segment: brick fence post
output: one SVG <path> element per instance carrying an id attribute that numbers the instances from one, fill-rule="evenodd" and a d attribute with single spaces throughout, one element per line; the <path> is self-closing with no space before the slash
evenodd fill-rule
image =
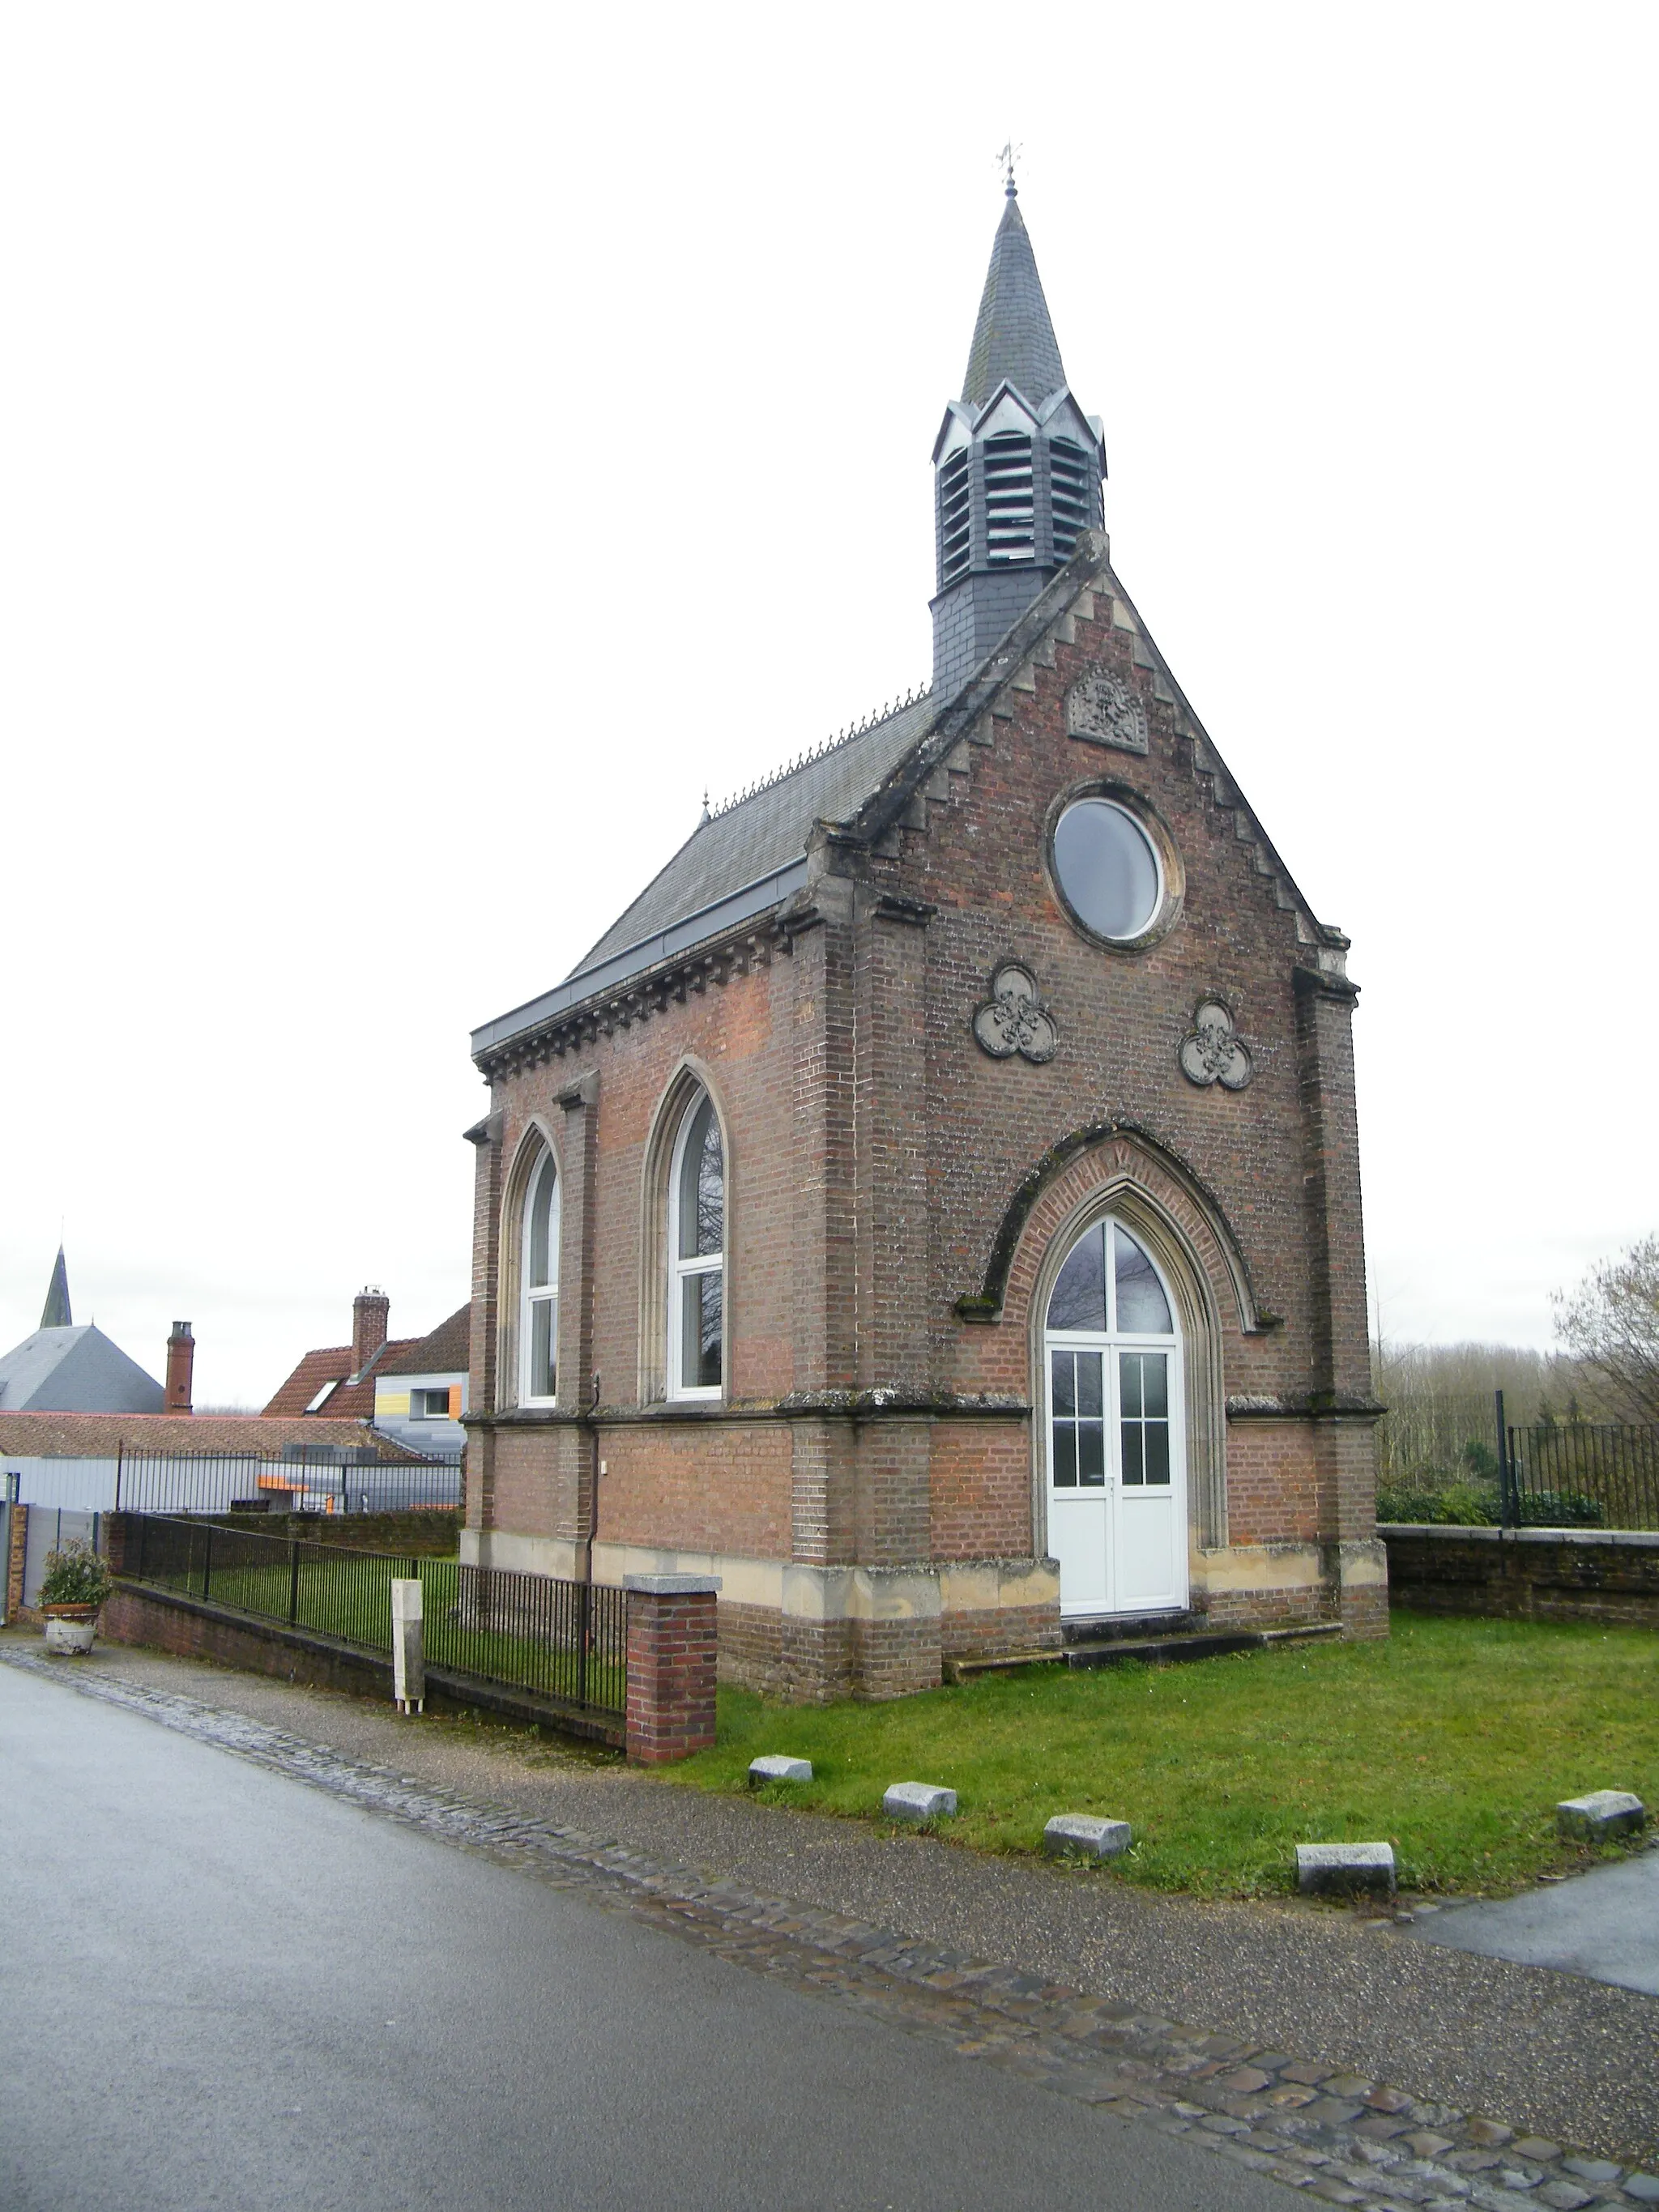
<path id="1" fill-rule="evenodd" d="M 626 1752 L 630 1761 L 664 1764 L 713 1745 L 715 1736 L 715 1693 L 718 1643 L 717 1597 L 721 1580 L 714 1576 L 639 1574 L 623 1577 L 627 1608 Z"/>
<path id="2" fill-rule="evenodd" d="M 132 1516 L 125 1511 L 116 1510 L 101 1516 L 100 1531 L 104 1557 L 112 1574 L 118 1577 L 126 1572 L 129 1545 L 133 1534 Z"/>
<path id="3" fill-rule="evenodd" d="M 15 1503 L 9 1508 L 8 1516 L 9 1531 L 8 1557 L 4 1564 L 6 1580 L 6 1601 L 3 1610 L 8 1620 L 15 1620 L 23 1603 L 28 1506 Z"/>

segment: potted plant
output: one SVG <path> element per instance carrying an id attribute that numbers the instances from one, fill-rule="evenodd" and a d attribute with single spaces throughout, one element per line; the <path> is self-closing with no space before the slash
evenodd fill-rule
<path id="1" fill-rule="evenodd" d="M 47 1553 L 40 1595 L 40 1608 L 46 1619 L 46 1643 L 48 1652 L 66 1656 L 86 1653 L 92 1648 L 99 1613 L 113 1585 L 107 1563 L 88 1543 L 73 1539 L 63 1547 Z"/>

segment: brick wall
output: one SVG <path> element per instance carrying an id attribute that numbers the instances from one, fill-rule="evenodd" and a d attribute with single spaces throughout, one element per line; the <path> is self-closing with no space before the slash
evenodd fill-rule
<path id="1" fill-rule="evenodd" d="M 1070 1226 L 1114 1183 L 1184 1285 L 1193 1531 L 1200 1545 L 1365 1544 L 1374 1485 L 1351 1012 L 1338 943 L 1299 922 L 1292 898 L 1109 589 L 1100 587 L 878 837 L 814 842 L 808 894 L 788 915 L 621 995 L 497 1066 L 480 1149 L 468 1515 L 475 1527 L 571 1537 L 585 1532 L 593 1441 L 611 1469 L 598 1493 L 601 1537 L 667 1551 L 873 1568 L 1032 1554 L 1033 1440 L 1029 1419 L 1042 1300 Z M 690 1069 L 714 1092 L 727 1142 L 726 1414 L 661 1407 L 660 1158 L 672 1127 L 664 1104 Z M 1090 944 L 1066 918 L 1047 874 L 1047 829 L 1066 798 L 1103 786 L 1120 790 L 1163 824 L 1179 859 L 1180 909 L 1165 933 L 1132 953 Z M 560 1416 L 494 1418 L 511 1401 L 511 1373 L 490 1367 L 511 1328 L 482 1318 L 501 1272 L 499 1207 L 531 1129 L 550 1130 L 566 1173 Z M 924 1680 L 940 1646 L 996 1627 L 734 1623 L 728 1666 L 819 1693 L 825 1668 L 871 1685 Z M 971 1015 L 1005 958 L 1030 967 L 1060 1029 L 1048 1063 L 990 1060 L 971 1041 Z M 1151 738 L 1143 758 L 1067 738 L 1064 695 L 1085 668 L 1108 667 L 1140 698 Z M 1232 1007 L 1254 1062 L 1248 1088 L 1194 1087 L 1177 1060 L 1197 1003 L 1213 996 Z M 1272 1620 L 1315 1602 L 1360 1633 L 1385 1626 L 1384 1599 L 1334 1566 L 1318 1598 L 1229 1586 L 1220 1609 Z M 962 1419 L 961 1399 L 1011 1401 L 1010 1419 Z M 957 1302 L 979 1296 L 981 1319 L 963 1320 Z"/>
<path id="2" fill-rule="evenodd" d="M 1391 1601 L 1401 1607 L 1425 1612 L 1524 1620 L 1579 1621 L 1659 1628 L 1659 1535 L 1611 1532 L 1384 1527 L 1380 1532 L 1388 1548 Z"/>

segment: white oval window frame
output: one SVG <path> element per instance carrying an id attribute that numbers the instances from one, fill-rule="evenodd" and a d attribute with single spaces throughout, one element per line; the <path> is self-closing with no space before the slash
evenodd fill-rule
<path id="1" fill-rule="evenodd" d="M 1091 944 L 1115 952 L 1136 952 L 1161 940 L 1177 921 L 1184 902 L 1184 872 L 1174 840 L 1164 819 L 1142 794 L 1119 782 L 1097 780 L 1066 790 L 1054 801 L 1045 829 L 1044 854 L 1047 872 L 1057 901 L 1068 922 Z M 1125 816 L 1146 839 L 1152 850 L 1158 878 L 1158 896 L 1150 919 L 1139 931 L 1127 937 L 1104 935 L 1079 913 L 1062 884 L 1055 853 L 1055 836 L 1061 822 L 1073 807 L 1086 802 L 1103 803 Z"/>

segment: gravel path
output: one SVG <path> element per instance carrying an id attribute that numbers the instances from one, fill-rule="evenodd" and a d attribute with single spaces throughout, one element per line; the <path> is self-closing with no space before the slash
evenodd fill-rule
<path id="1" fill-rule="evenodd" d="M 143 1651 L 101 1645 L 92 1664 L 116 1679 L 196 1698 L 448 1790 L 619 1842 L 637 1853 L 902 1932 L 930 1945 L 1016 1966 L 1025 1973 L 1396 2087 L 1410 2095 L 1628 2161 L 1659 2166 L 1659 2000 L 1629 1990 L 1419 1942 L 1394 1921 L 1291 1904 L 1205 1904 L 1139 1892 L 1103 1874 L 981 1855 L 925 1837 L 884 1838 L 866 1825 L 708 1795 L 512 1731 L 451 1718 L 403 1722 L 376 1704 Z M 6 1633 L 0 1644 L 39 1651 L 39 1638 Z"/>

